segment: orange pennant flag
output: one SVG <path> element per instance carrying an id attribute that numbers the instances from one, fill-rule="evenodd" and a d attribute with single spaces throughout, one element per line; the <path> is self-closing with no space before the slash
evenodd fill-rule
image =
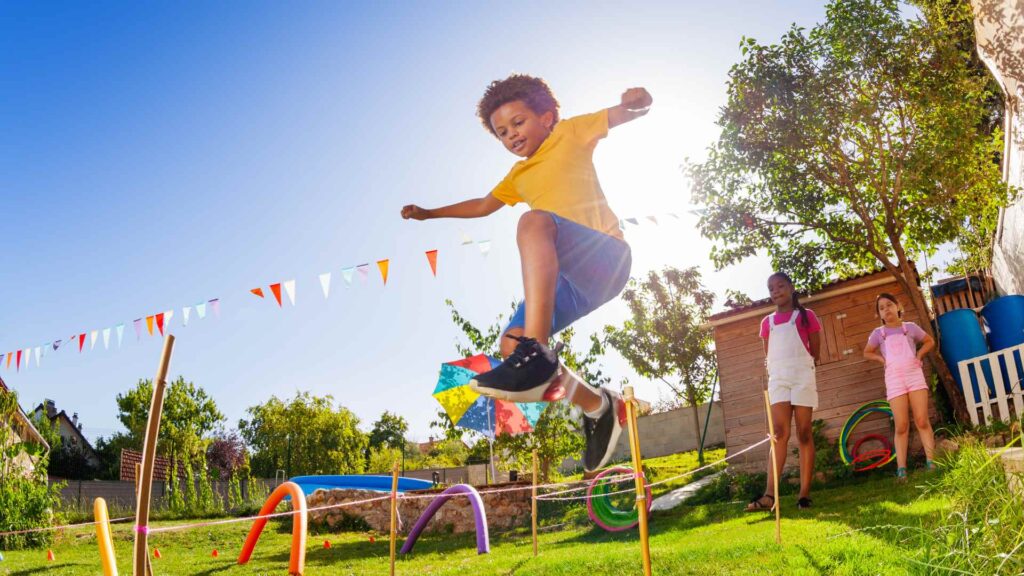
<path id="1" fill-rule="evenodd" d="M 146 319 L 147 329 L 149 334 L 153 336 L 154 330 L 154 316 L 147 316 Z"/>
<path id="2" fill-rule="evenodd" d="M 386 285 L 388 277 L 389 262 L 388 258 L 377 262 L 377 264 L 381 273 L 384 285 Z"/>
<path id="3" fill-rule="evenodd" d="M 155 315 L 155 319 L 157 327 L 161 336 L 163 336 L 164 318 L 164 313 L 160 313 Z"/>
<path id="4" fill-rule="evenodd" d="M 251 293 L 261 298 L 264 298 L 265 296 L 262 290 L 263 289 L 259 287 L 250 290 Z"/>
<path id="5" fill-rule="evenodd" d="M 437 258 L 438 250 L 432 250 L 426 251 L 426 256 L 431 269 L 434 276 L 436 277 L 437 271 Z"/>
<path id="6" fill-rule="evenodd" d="M 269 286 L 279 306 L 282 306 L 281 287 L 281 283 L 276 283 Z"/>
<path id="7" fill-rule="evenodd" d="M 9 369 L 11 364 L 12 358 L 13 353 L 8 353 L 7 356 L 6 368 Z"/>

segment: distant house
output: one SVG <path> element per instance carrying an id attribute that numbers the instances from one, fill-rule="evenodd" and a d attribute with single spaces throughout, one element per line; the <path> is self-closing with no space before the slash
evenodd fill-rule
<path id="1" fill-rule="evenodd" d="M 45 414 L 50 424 L 57 423 L 63 445 L 79 448 L 90 466 L 96 468 L 100 467 L 100 459 L 95 450 L 82 433 L 82 425 L 76 412 L 70 418 L 64 410 L 57 411 L 54 400 L 46 399 L 43 403 L 37 406 L 32 413 L 37 420 Z"/>
<path id="2" fill-rule="evenodd" d="M 44 446 L 46 450 L 49 450 L 49 446 L 43 437 L 33 425 L 26 413 L 19 407 L 15 415 L 13 422 L 0 422 L 0 426 L 6 426 L 13 430 L 14 434 L 13 442 L 26 441 L 36 442 Z M 34 469 L 34 464 L 28 456 L 23 454 L 18 457 L 15 463 L 28 473 Z M 0 378 L 0 391 L 6 393 L 10 391 L 6 385 L 2 378 Z"/>

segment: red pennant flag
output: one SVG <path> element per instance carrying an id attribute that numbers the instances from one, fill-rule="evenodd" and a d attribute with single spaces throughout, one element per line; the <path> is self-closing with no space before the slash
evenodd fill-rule
<path id="1" fill-rule="evenodd" d="M 279 306 L 282 306 L 281 287 L 281 283 L 276 283 L 269 286 Z"/>
<path id="2" fill-rule="evenodd" d="M 383 284 L 386 285 L 388 277 L 389 263 L 388 259 L 377 261 L 378 267 L 382 276 Z"/>
<path id="3" fill-rule="evenodd" d="M 426 256 L 434 277 L 436 277 L 437 271 L 437 258 L 438 250 L 432 250 L 426 251 Z"/>
<path id="4" fill-rule="evenodd" d="M 23 350 L 19 349 L 16 354 L 16 370 L 20 372 L 20 363 L 22 356 L 22 351 Z"/>
<path id="5" fill-rule="evenodd" d="M 152 316 L 147 316 L 146 319 L 147 328 L 149 335 L 153 336 L 154 322 L 154 316 L 150 315 Z"/>
<path id="6" fill-rule="evenodd" d="M 83 333 L 78 336 L 80 352 L 81 352 L 84 345 L 84 343 L 86 335 L 87 334 Z"/>
<path id="7" fill-rule="evenodd" d="M 159 313 L 155 315 L 155 321 L 158 329 L 161 336 L 163 336 L 164 318 L 164 313 Z"/>
<path id="8" fill-rule="evenodd" d="M 265 296 L 263 292 L 261 287 L 260 287 L 249 290 L 251 293 L 261 298 L 264 298 Z"/>

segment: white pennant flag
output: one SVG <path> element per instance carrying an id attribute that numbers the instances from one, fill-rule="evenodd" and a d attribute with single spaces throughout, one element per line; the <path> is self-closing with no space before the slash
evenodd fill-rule
<path id="1" fill-rule="evenodd" d="M 110 338 L 111 330 L 110 328 L 105 328 L 102 332 L 104 347 L 105 351 L 109 349 L 109 342 Z"/>
<path id="2" fill-rule="evenodd" d="M 28 368 L 30 364 L 31 360 L 32 350 L 31 348 L 26 348 L 23 354 L 25 358 L 25 367 Z"/>
<path id="3" fill-rule="evenodd" d="M 465 233 L 463 231 L 462 236 L 462 245 L 468 245 L 473 243 L 472 239 Z"/>
<path id="4" fill-rule="evenodd" d="M 329 296 L 329 291 L 331 279 L 331 273 L 327 273 L 319 274 L 319 278 L 324 295 L 326 300 Z"/>
<path id="5" fill-rule="evenodd" d="M 295 305 L 295 280 L 289 280 L 282 284 L 287 295 L 290 301 L 293 306 Z"/>
<path id="6" fill-rule="evenodd" d="M 352 267 L 342 269 L 343 278 L 348 286 L 352 286 L 352 280 L 355 269 L 356 268 Z"/>
<path id="7" fill-rule="evenodd" d="M 482 255 L 485 256 L 490 252 L 491 244 L 491 240 L 479 241 L 479 248 Z"/>
<path id="8" fill-rule="evenodd" d="M 169 331 L 171 324 L 171 320 L 174 315 L 174 309 L 168 310 L 164 313 L 165 325 L 165 329 Z"/>
<path id="9" fill-rule="evenodd" d="M 42 351 L 41 347 L 36 347 L 35 350 L 35 354 L 36 364 L 38 368 L 40 366 Z"/>
<path id="10" fill-rule="evenodd" d="M 206 303 L 205 302 L 194 305 L 199 319 L 203 319 L 206 314 Z"/>
<path id="11" fill-rule="evenodd" d="M 95 346 L 99 332 L 98 330 L 94 330 L 90 332 L 90 350 L 93 350 Z"/>
<path id="12" fill-rule="evenodd" d="M 187 326 L 191 312 L 191 307 L 187 306 L 183 308 L 183 326 Z"/>
<path id="13" fill-rule="evenodd" d="M 117 343 L 119 349 L 122 343 L 123 334 L 124 328 L 124 323 L 116 325 Z"/>

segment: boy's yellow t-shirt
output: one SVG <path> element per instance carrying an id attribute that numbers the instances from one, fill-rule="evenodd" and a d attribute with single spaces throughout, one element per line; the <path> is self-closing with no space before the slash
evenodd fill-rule
<path id="1" fill-rule="evenodd" d="M 598 141 L 608 134 L 607 109 L 559 121 L 532 157 L 517 162 L 506 176 L 490 193 L 495 197 L 510 206 L 524 200 L 532 209 L 547 211 L 616 238 L 623 239 L 617 216 L 611 210 L 600 186 L 592 159 L 592 155 Z"/>

